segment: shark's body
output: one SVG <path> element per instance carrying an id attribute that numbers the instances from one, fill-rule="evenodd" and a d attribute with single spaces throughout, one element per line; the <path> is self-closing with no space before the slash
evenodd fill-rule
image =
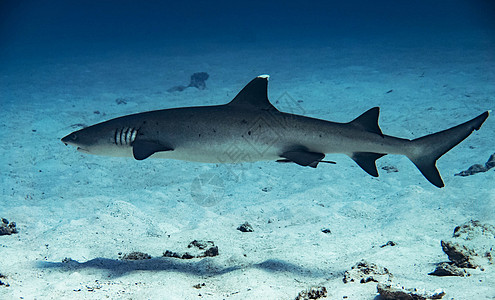
<path id="1" fill-rule="evenodd" d="M 72 133 L 63 138 L 62 143 L 76 145 L 80 151 L 92 154 L 112 156 L 132 156 L 139 160 L 150 157 L 214 163 L 232 163 L 271 160 L 292 162 L 305 166 L 316 167 L 323 159 L 326 153 L 344 153 L 356 161 L 360 167 L 373 176 L 378 176 L 375 160 L 387 154 L 397 154 L 406 155 L 432 184 L 440 188 L 444 185 L 435 165 L 437 159 L 472 133 L 473 130 L 478 130 L 490 113 L 486 112 L 467 122 L 447 130 L 413 140 L 383 135 L 378 125 L 379 107 L 372 108 L 354 120 L 348 123 L 338 123 L 280 112 L 269 101 L 267 95 L 268 76 L 259 76 L 250 82 L 230 103 L 223 105 L 168 109 L 141 113 L 120 117 L 88 127 Z"/>

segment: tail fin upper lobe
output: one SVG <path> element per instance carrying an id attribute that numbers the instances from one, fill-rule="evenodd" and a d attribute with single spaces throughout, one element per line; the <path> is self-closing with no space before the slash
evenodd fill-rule
<path id="1" fill-rule="evenodd" d="M 478 130 L 489 115 L 488 111 L 471 120 L 446 130 L 432 134 L 413 140 L 411 150 L 406 156 L 412 161 L 425 177 L 429 181 L 434 185 L 440 188 L 444 186 L 443 181 L 436 166 L 436 162 L 440 157 L 458 144 L 470 135 L 474 130 Z"/>

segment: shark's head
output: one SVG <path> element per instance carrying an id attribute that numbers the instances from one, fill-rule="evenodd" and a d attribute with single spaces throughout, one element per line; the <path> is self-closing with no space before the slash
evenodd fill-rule
<path id="1" fill-rule="evenodd" d="M 91 150 L 97 142 L 97 141 L 88 134 L 84 134 L 84 129 L 81 130 L 73 132 L 66 136 L 61 139 L 61 140 L 64 144 L 73 146 L 77 147 L 77 150 L 83 152 L 87 153 L 91 153 L 90 149 Z"/>
<path id="2" fill-rule="evenodd" d="M 112 126 L 107 126 L 103 123 L 81 129 L 73 132 L 62 138 L 61 140 L 64 144 L 77 147 L 78 151 L 85 153 L 97 155 L 120 156 L 127 156 L 130 152 L 132 143 L 136 137 L 137 131 L 133 128 L 126 127 L 122 128 L 116 128 Z"/>

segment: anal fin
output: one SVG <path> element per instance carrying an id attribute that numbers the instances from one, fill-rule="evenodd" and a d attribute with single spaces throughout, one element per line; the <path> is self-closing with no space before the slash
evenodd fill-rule
<path id="1" fill-rule="evenodd" d="M 356 152 L 352 154 L 351 158 L 365 171 L 372 176 L 377 177 L 379 176 L 376 166 L 376 160 L 387 154 L 368 152 Z"/>

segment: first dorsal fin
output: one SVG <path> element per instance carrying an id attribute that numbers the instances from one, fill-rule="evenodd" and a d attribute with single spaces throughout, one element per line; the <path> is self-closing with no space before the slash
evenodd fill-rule
<path id="1" fill-rule="evenodd" d="M 276 109 L 270 102 L 268 99 L 267 90 L 269 75 L 260 75 L 247 84 L 237 95 L 232 101 L 226 105 L 245 108 L 270 109 Z"/>
<path id="2" fill-rule="evenodd" d="M 362 129 L 366 131 L 378 134 L 383 137 L 383 134 L 378 124 L 379 111 L 379 107 L 374 107 L 365 112 L 361 115 L 349 123 Z"/>

